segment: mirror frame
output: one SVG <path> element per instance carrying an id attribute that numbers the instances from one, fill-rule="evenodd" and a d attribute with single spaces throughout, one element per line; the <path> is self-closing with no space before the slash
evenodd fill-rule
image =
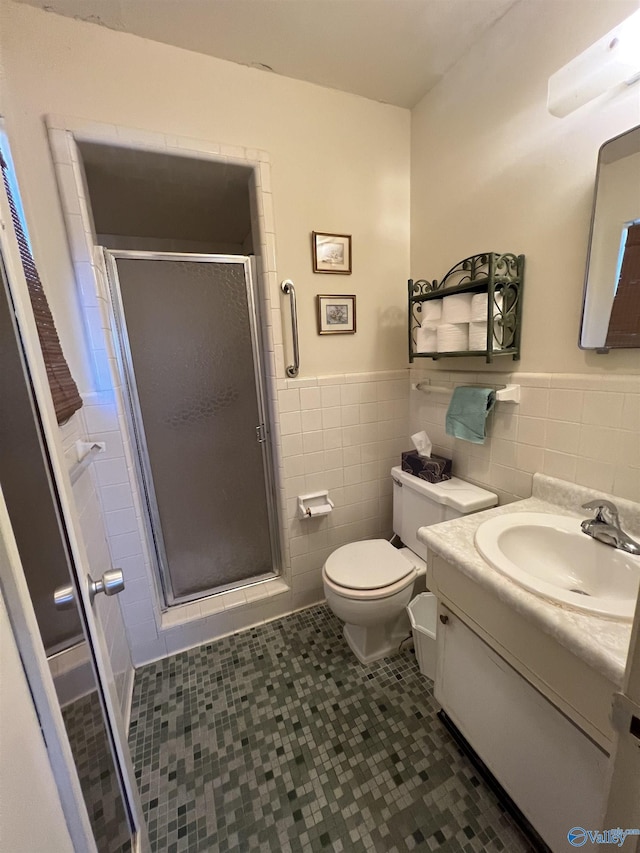
<path id="1" fill-rule="evenodd" d="M 578 347 L 582 350 L 595 352 L 597 354 L 607 354 L 613 349 L 634 349 L 634 347 L 612 347 L 604 345 L 598 346 L 587 346 L 582 343 L 583 334 L 585 326 L 585 310 L 587 306 L 587 299 L 589 283 L 589 275 L 592 263 L 593 242 L 599 186 L 603 161 L 603 151 L 609 145 L 635 132 L 640 133 L 640 125 L 635 125 L 627 130 L 603 142 L 598 151 L 597 165 L 595 179 L 586 262 L 578 340 Z"/>

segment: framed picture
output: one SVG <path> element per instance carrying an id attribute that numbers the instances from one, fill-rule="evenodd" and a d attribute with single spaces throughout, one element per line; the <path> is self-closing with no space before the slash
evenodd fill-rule
<path id="1" fill-rule="evenodd" d="M 317 306 L 318 334 L 354 334 L 356 330 L 356 295 L 317 295 Z"/>
<path id="2" fill-rule="evenodd" d="M 351 235 L 343 235 L 318 232 L 313 231 L 312 236 L 313 272 L 318 273 L 351 274 L 352 270 L 351 251 Z"/>

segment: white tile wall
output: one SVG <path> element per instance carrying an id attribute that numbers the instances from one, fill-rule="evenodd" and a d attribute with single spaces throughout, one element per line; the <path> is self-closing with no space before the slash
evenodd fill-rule
<path id="1" fill-rule="evenodd" d="M 134 669 L 124 626 L 122 610 L 128 599 L 129 591 L 128 584 L 118 597 L 100 596 L 96 597 L 96 614 L 106 640 L 121 709 L 124 719 L 128 720 L 133 685 Z M 93 469 L 96 465 L 95 461 L 78 477 L 73 487 L 73 493 L 89 564 L 88 569 L 95 580 L 114 565 L 109 552 L 103 514 L 98 497 Z M 75 442 L 79 439 L 86 439 L 88 433 L 84 407 L 61 427 L 63 449 L 69 470 L 76 464 Z M 61 676 L 65 674 L 65 661 L 58 655 L 57 665 Z M 76 651 L 73 658 L 66 663 L 72 663 L 77 655 Z M 90 687 L 94 676 L 90 673 Z"/>
<path id="2" fill-rule="evenodd" d="M 500 493 L 501 503 L 530 496 L 532 474 L 537 471 L 635 501 L 640 501 L 640 375 L 573 374 L 471 373 L 435 370 L 414 365 L 411 369 L 411 383 L 430 379 L 435 385 L 453 381 L 457 384 L 506 384 L 512 382 L 522 385 L 522 397 L 519 406 L 500 401 L 488 419 L 486 444 L 480 446 L 452 438 L 445 433 L 445 416 L 450 394 L 410 391 L 410 430 L 426 429 L 433 439 L 435 451 L 453 458 L 454 473 Z"/>
<path id="3" fill-rule="evenodd" d="M 402 371 L 342 375 L 286 380 L 278 393 L 278 402 L 290 408 L 281 418 L 299 413 L 291 408 L 296 401 L 302 417 L 296 431 L 282 436 L 280 476 L 282 501 L 285 508 L 285 539 L 291 571 L 294 609 L 323 598 L 321 572 L 326 557 L 338 546 L 362 538 L 388 537 L 391 533 L 392 512 L 389 469 L 399 462 L 400 452 L 408 447 L 408 371 Z M 328 488 L 336 507 L 329 515 L 312 519 L 301 519 L 298 515 L 297 498 L 298 494 Z"/>

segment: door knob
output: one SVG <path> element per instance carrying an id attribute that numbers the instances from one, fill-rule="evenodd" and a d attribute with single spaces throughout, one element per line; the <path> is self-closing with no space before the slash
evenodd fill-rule
<path id="1" fill-rule="evenodd" d="M 125 584 L 122 569 L 110 569 L 104 573 L 98 581 L 94 581 L 89 575 L 87 578 L 90 598 L 92 602 L 96 594 L 100 593 L 104 593 L 109 596 L 118 594 L 125 588 Z M 54 592 L 54 599 L 55 607 L 60 610 L 64 610 L 72 608 L 75 604 L 74 587 L 70 584 L 56 588 Z"/>
<path id="2" fill-rule="evenodd" d="M 118 594 L 124 590 L 125 584 L 122 569 L 111 569 L 103 573 L 102 578 L 97 581 L 93 581 L 89 575 L 88 579 L 89 593 L 92 602 L 96 594 L 103 593 L 109 596 Z"/>
<path id="3" fill-rule="evenodd" d="M 73 587 L 71 584 L 58 587 L 54 590 L 54 603 L 57 610 L 67 610 L 73 608 L 75 604 L 75 599 Z"/>

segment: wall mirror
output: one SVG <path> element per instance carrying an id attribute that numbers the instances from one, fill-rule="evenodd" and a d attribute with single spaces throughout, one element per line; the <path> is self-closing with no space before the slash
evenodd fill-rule
<path id="1" fill-rule="evenodd" d="M 599 153 L 583 303 L 583 312 L 579 343 L 580 348 L 606 352 L 614 348 L 640 348 L 640 125 L 604 143 Z"/>

